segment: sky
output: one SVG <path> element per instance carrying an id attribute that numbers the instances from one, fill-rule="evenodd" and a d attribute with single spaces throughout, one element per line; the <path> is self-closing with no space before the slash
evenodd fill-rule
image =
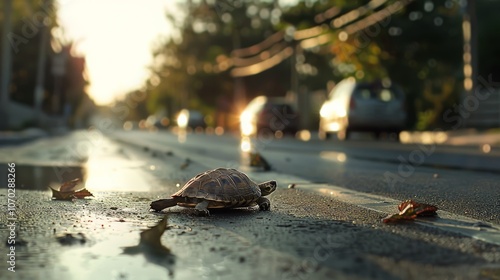
<path id="1" fill-rule="evenodd" d="M 147 68 L 152 62 L 152 48 L 161 36 L 165 37 L 172 33 L 172 29 L 165 16 L 166 9 L 174 9 L 174 1 L 162 0 L 58 0 L 59 7 L 58 11 L 59 23 L 63 30 L 64 38 L 74 41 L 76 54 L 85 56 L 87 64 L 87 75 L 90 81 L 88 92 L 92 99 L 99 105 L 110 104 L 117 98 L 132 90 L 140 88 L 145 82 L 149 75 Z"/>

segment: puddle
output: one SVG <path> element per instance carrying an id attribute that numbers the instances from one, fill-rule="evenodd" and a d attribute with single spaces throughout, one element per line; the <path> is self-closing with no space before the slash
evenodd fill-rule
<path id="1" fill-rule="evenodd" d="M 58 188 L 63 182 L 78 178 L 85 178 L 86 173 L 84 168 L 77 166 L 43 166 L 21 165 L 16 165 L 15 169 L 16 181 L 16 189 L 33 190 L 48 190 L 49 186 Z M 1 187 L 6 187 L 2 183 Z"/>
<path id="2" fill-rule="evenodd" d="M 109 231 L 101 232 L 100 236 L 105 236 L 100 241 L 87 246 L 74 246 L 66 248 L 56 258 L 61 265 L 60 269 L 66 273 L 67 278 L 74 279 L 175 279 L 179 280 L 188 279 L 234 279 L 231 274 L 233 269 L 236 265 L 240 272 L 244 271 L 243 275 L 250 275 L 251 267 L 241 267 L 241 261 L 233 257 L 216 254 L 210 252 L 208 256 L 206 250 L 196 246 L 197 252 L 193 252 L 193 247 L 185 248 L 186 243 L 177 236 L 170 234 L 153 247 L 141 247 L 142 234 L 145 229 L 143 223 L 140 231 L 135 223 L 121 223 L 122 228 L 119 234 L 115 233 L 110 237 Z M 170 252 L 165 252 L 161 250 L 153 250 L 164 245 Z"/>
<path id="3" fill-rule="evenodd" d="M 128 164 L 112 159 L 104 160 L 90 160 L 83 166 L 48 166 L 26 165 L 16 165 L 15 169 L 16 181 L 16 189 L 21 190 L 40 190 L 44 191 L 49 190 L 49 186 L 57 190 L 64 182 L 79 178 L 83 181 L 79 186 L 86 187 L 90 192 L 107 191 L 125 191 L 129 192 L 142 191 L 149 191 L 151 185 L 150 176 L 139 169 L 141 163 Z M 0 168 L 0 178 L 6 178 L 7 168 Z M 7 188 L 6 184 L 0 184 L 0 188 Z"/>
<path id="4" fill-rule="evenodd" d="M 127 232 L 114 236 L 113 239 L 109 239 L 86 248 L 73 248 L 66 251 L 60 256 L 60 261 L 70 259 L 72 263 L 65 266 L 70 275 L 75 276 L 79 279 L 144 279 L 144 276 L 164 275 L 165 280 L 171 272 L 168 268 L 169 263 L 151 263 L 144 254 L 134 255 L 128 255 L 123 252 L 125 247 L 137 245 L 139 238 L 138 232 Z"/>

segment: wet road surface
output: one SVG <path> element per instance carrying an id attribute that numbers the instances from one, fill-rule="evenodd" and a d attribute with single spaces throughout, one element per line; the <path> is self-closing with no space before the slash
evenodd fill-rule
<path id="1" fill-rule="evenodd" d="M 225 150 L 211 151 L 208 143 L 195 149 L 180 149 L 165 142 L 160 150 L 142 135 L 142 145 L 130 145 L 94 132 L 75 132 L 63 137 L 42 139 L 23 146 L 0 149 L 1 161 L 15 162 L 18 167 L 16 194 L 16 278 L 23 279 L 233 279 L 332 279 L 340 278 L 357 279 L 450 279 L 494 279 L 500 275 L 500 247 L 454 233 L 413 223 L 401 225 L 384 225 L 379 220 L 386 215 L 299 188 L 301 177 L 283 172 L 284 168 L 271 158 L 271 163 L 276 170 L 265 172 L 241 166 L 256 182 L 277 177 L 279 189 L 269 196 L 272 207 L 271 212 L 261 212 L 254 209 L 245 209 L 213 211 L 210 217 L 196 217 L 189 209 L 175 207 L 160 213 L 149 212 L 149 202 L 176 191 L 185 181 L 198 173 L 217 166 L 238 167 L 240 163 L 239 155 L 226 152 L 230 159 L 224 156 Z M 140 231 L 156 224 L 164 215 L 168 215 L 168 228 L 161 239 L 162 244 L 171 250 L 174 258 L 142 254 L 128 255 L 123 248 L 138 244 Z M 83 176 L 85 186 L 95 195 L 91 198 L 73 201 L 53 201 L 47 185 L 59 185 L 64 177 Z M 7 240 L 9 228 L 2 222 L 0 234 L 1 240 Z M 13 279 L 5 264 L 0 279 Z M 7 192 L 3 183 L 0 198 L 6 201 Z M 57 238 L 69 233 L 73 238 L 67 242 Z M 297 188 L 286 188 L 291 183 L 297 183 Z M 224 144 L 232 139 L 221 138 L 220 142 Z"/>
<path id="2" fill-rule="evenodd" d="M 375 194 L 401 200 L 412 198 L 438 205 L 440 209 L 493 223 L 500 224 L 500 151 L 497 146 L 485 155 L 478 146 L 436 146 L 404 145 L 392 142 L 354 141 L 350 142 L 326 141 L 316 141 L 304 142 L 288 138 L 283 139 L 251 139 L 249 145 L 263 156 L 276 172 L 295 176 L 313 182 L 330 184 L 362 192 Z M 212 135 L 190 134 L 181 144 L 177 136 L 167 132 L 154 133 L 134 132 L 118 132 L 113 134 L 116 140 L 159 151 L 176 151 L 177 155 L 187 158 L 196 159 L 199 164 L 205 165 L 208 170 L 213 166 L 238 167 L 244 160 L 240 147 L 244 143 L 237 137 L 224 137 Z M 473 164 L 475 171 L 468 169 Z M 439 167 L 433 166 L 439 162 Z"/>

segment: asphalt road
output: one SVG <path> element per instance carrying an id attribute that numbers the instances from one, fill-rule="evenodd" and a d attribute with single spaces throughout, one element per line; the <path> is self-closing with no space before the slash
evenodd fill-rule
<path id="1" fill-rule="evenodd" d="M 435 168 L 428 162 L 417 165 L 412 173 L 393 186 L 384 181 L 384 172 L 398 173 L 399 163 L 392 159 L 393 155 L 409 156 L 413 148 L 384 142 L 302 142 L 292 139 L 269 140 L 261 139 L 253 142 L 253 147 L 273 166 L 270 172 L 246 165 L 247 157 L 241 150 L 241 143 L 238 137 L 190 134 L 183 138 L 168 132 L 153 133 L 134 131 L 103 134 L 95 130 L 38 140 L 24 145 L 0 148 L 0 161 L 16 163 L 16 213 L 15 233 L 16 273 L 13 278 L 5 261 L 0 274 L 1 279 L 345 279 L 498 279 L 500 275 L 500 246 L 451 231 L 414 222 L 395 225 L 382 224 L 379 220 L 388 214 L 371 210 L 315 191 L 318 186 L 336 185 L 344 189 L 399 199 L 413 198 L 438 205 L 440 209 L 484 221 L 496 228 L 498 223 L 498 176 L 489 170 L 468 171 L 467 167 Z M 244 209 L 213 211 L 210 217 L 197 217 L 188 209 L 175 207 L 158 214 L 148 211 L 149 202 L 174 192 L 190 178 L 200 172 L 220 166 L 240 168 L 256 181 L 276 179 L 280 187 L 270 197 L 272 207 L 269 212 Z M 160 242 L 172 252 L 170 256 L 153 254 L 146 251 L 131 255 L 125 248 L 138 245 L 140 231 L 155 224 L 167 214 L 169 225 Z M 81 176 L 94 197 L 75 201 L 53 201 L 47 185 L 55 186 L 75 176 Z M 485 156 L 469 148 L 437 147 L 432 155 L 448 155 L 495 160 L 496 150 Z M 0 225 L 0 239 L 7 240 L 12 231 L 7 223 Z M 7 190 L 2 182 L 2 206 L 7 207 Z M 7 165 L 2 164 L 2 179 L 7 177 Z M 489 229 L 480 226 L 473 229 L 479 232 Z M 1 212 L 2 221 L 7 220 L 6 211 Z M 59 238 L 71 234 L 69 241 Z"/>
<path id="2" fill-rule="evenodd" d="M 401 144 L 389 141 L 369 141 L 365 140 L 346 142 L 313 140 L 305 142 L 291 138 L 269 139 L 250 139 L 249 142 L 252 149 L 264 157 L 272 166 L 273 171 L 283 174 L 288 174 L 314 182 L 326 183 L 357 191 L 385 196 L 400 200 L 412 198 L 439 205 L 440 209 L 486 221 L 500 224 L 500 148 L 494 147 L 486 155 L 478 146 L 452 146 Z M 245 154 L 240 149 L 246 142 L 235 136 L 230 135 L 222 136 L 199 134 L 189 134 L 183 143 L 179 143 L 179 137 L 169 132 L 148 133 L 133 131 L 113 133 L 117 140 L 160 151 L 175 151 L 180 155 L 194 160 L 210 169 L 214 166 L 240 166 L 245 163 Z M 286 183 L 299 183 L 291 181 Z"/>

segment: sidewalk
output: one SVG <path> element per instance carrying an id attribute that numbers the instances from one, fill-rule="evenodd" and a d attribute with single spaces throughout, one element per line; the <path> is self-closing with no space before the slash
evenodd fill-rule
<path id="1" fill-rule="evenodd" d="M 403 131 L 400 135 L 401 143 L 407 144 L 411 143 L 432 144 L 458 146 L 478 146 L 489 145 L 490 147 L 500 147 L 500 129 L 493 129 L 482 131 L 478 131 L 474 129 L 466 129 L 468 130 L 444 131 L 437 132 L 431 131 L 424 131 L 420 132 L 416 131 Z M 0 131 L 0 145 L 9 145 L 20 144 L 43 137 L 67 131 L 69 129 L 61 127 L 50 132 L 37 128 L 29 128 L 22 131 Z M 353 136 L 357 139 L 372 139 L 370 136 L 360 134 Z M 316 139 L 317 131 L 311 131 L 312 138 Z"/>
<path id="2" fill-rule="evenodd" d="M 41 129 L 37 128 L 30 128 L 20 131 L 0 131 L 0 145 L 15 145 L 20 144 L 34 140 L 39 138 L 48 136 L 49 134 L 45 131 Z"/>
<path id="3" fill-rule="evenodd" d="M 412 143 L 445 145 L 458 146 L 477 146 L 490 145 L 490 147 L 500 147 L 500 129 L 494 129 L 479 131 L 475 129 L 465 129 L 461 130 L 439 131 L 402 131 L 400 134 L 400 141 L 404 144 L 410 144 Z M 353 132 L 351 140 L 361 140 L 376 141 L 372 134 L 368 132 Z M 310 131 L 311 139 L 317 140 L 318 131 Z"/>
<path id="4" fill-rule="evenodd" d="M 473 129 L 469 130 L 460 131 L 452 132 L 448 132 L 448 140 L 444 143 L 452 145 L 483 145 L 488 144 L 492 146 L 500 146 L 500 129 L 495 129 L 487 130 L 483 132 L 479 132 Z"/>

